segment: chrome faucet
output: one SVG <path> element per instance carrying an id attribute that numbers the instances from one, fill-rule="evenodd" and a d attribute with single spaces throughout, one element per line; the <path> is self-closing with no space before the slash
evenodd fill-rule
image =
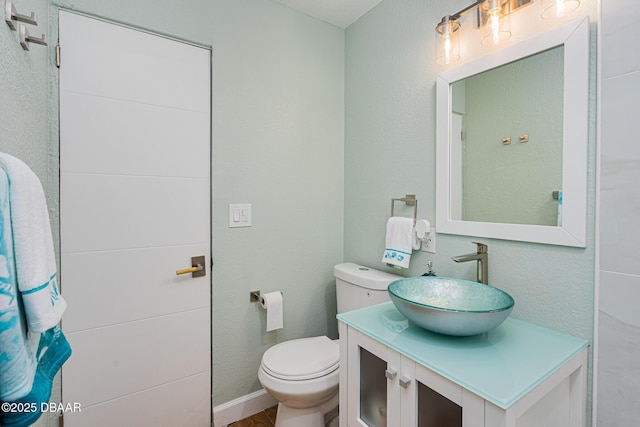
<path id="1" fill-rule="evenodd" d="M 459 263 L 463 262 L 472 261 L 477 261 L 477 281 L 484 284 L 488 284 L 488 246 L 485 244 L 474 242 L 477 246 L 477 252 L 470 254 L 452 257 L 452 260 Z"/>

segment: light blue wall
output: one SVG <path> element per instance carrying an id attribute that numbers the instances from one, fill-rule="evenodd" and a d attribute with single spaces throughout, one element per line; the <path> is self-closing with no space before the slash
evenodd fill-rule
<path id="1" fill-rule="evenodd" d="M 184 1 L 154 0 L 97 2 L 93 0 L 60 0 L 55 5 L 213 47 L 213 293 L 213 403 L 217 405 L 261 389 L 257 374 L 262 354 L 271 345 L 288 339 L 317 335 L 337 336 L 335 292 L 333 266 L 342 261 L 343 215 L 344 79 L 344 31 L 268 0 L 192 0 Z M 266 312 L 248 300 L 251 290 L 283 291 L 285 328 L 275 332 L 265 333 Z M 251 203 L 253 227 L 249 228 L 228 229 L 228 203 Z M 51 20 L 57 22 L 57 7 L 52 7 Z M 55 109 L 58 101 L 54 97 L 51 108 Z"/>
<path id="2" fill-rule="evenodd" d="M 25 160 L 38 176 L 46 190 L 49 186 L 48 168 L 49 164 L 49 117 L 48 98 L 49 94 L 48 79 L 48 48 L 37 45 L 31 45 L 31 51 L 27 52 L 23 50 L 19 42 L 18 33 L 5 24 L 3 12 L 2 26 L 0 24 L 0 73 L 2 80 L 0 87 L 0 150 Z M 28 0 L 16 5 L 18 12 L 27 15 L 32 11 L 37 12 L 39 26 L 27 26 L 31 34 L 38 37 L 48 29 L 48 8 L 46 0 Z M 2 4 L 4 13 L 4 1 Z"/>
<path id="3" fill-rule="evenodd" d="M 600 50 L 602 56 L 601 113 L 600 245 L 599 298 L 598 366 L 597 427 L 636 426 L 640 417 L 640 357 L 640 314 L 637 307 L 640 297 L 640 262 L 638 214 L 640 210 L 640 146 L 635 139 L 637 121 L 640 116 L 640 56 L 629 52 L 637 52 L 637 43 L 640 38 L 640 30 L 637 23 L 640 18 L 640 3 L 634 0 L 615 1 L 603 0 L 601 18 L 602 26 Z"/>
<path id="4" fill-rule="evenodd" d="M 214 282 L 214 405 L 259 389 L 257 372 L 263 352 L 271 345 L 288 339 L 327 334 L 337 338 L 335 290 L 333 266 L 342 261 L 343 217 L 344 83 L 344 32 L 340 29 L 286 9 L 270 1 L 216 2 L 213 26 L 215 30 L 214 49 L 214 256 L 216 262 Z M 265 311 L 249 301 L 249 291 L 257 289 L 266 292 L 280 290 L 284 293 L 284 330 L 265 333 Z M 253 227 L 249 229 L 227 229 L 227 203 L 253 203 Z"/>
<path id="5" fill-rule="evenodd" d="M 390 199 L 414 192 L 419 202 L 418 217 L 435 221 L 435 83 L 438 70 L 434 60 L 434 28 L 443 16 L 466 7 L 470 2 L 464 0 L 428 2 L 421 0 L 384 0 L 381 4 L 347 29 L 346 50 L 345 229 L 345 260 L 392 272 L 381 261 L 384 244 L 385 224 L 389 214 Z M 589 151 L 589 197 L 587 241 L 586 249 L 487 239 L 479 239 L 489 245 L 489 283 L 508 291 L 515 299 L 514 317 L 572 334 L 589 340 L 593 339 L 595 234 L 594 227 L 595 205 L 595 44 L 592 43 Z M 437 234 L 436 255 L 414 252 L 409 270 L 400 272 L 405 275 L 418 275 L 424 272 L 427 260 L 432 260 L 437 274 L 475 280 L 476 271 L 473 263 L 455 264 L 450 257 L 474 251 L 477 238 Z M 587 6 L 596 2 L 582 2 Z M 595 36 L 595 23 L 591 34 Z"/>

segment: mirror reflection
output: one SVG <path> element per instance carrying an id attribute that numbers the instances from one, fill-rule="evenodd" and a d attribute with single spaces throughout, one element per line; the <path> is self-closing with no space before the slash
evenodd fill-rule
<path id="1" fill-rule="evenodd" d="M 451 83 L 450 200 L 451 220 L 554 226 L 562 225 L 562 207 L 557 194 L 562 190 L 563 170 L 563 138 L 564 48 L 562 45 Z"/>

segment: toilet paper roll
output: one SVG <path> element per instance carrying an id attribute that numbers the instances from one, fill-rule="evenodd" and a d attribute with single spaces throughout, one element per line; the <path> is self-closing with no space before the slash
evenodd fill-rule
<path id="1" fill-rule="evenodd" d="M 283 328 L 283 297 L 281 291 L 276 291 L 261 295 L 260 304 L 267 312 L 266 332 L 267 332 Z"/>

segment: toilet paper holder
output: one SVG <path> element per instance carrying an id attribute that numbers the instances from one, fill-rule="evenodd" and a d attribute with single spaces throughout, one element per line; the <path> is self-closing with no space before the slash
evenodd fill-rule
<path id="1" fill-rule="evenodd" d="M 260 302 L 261 294 L 260 290 L 256 290 L 258 291 L 251 291 L 250 294 L 250 302 L 252 303 L 256 302 Z"/>
<path id="2" fill-rule="evenodd" d="M 260 302 L 261 300 L 261 292 L 260 290 L 250 291 L 250 301 L 251 303 Z M 280 293 L 283 294 L 283 292 Z"/>

